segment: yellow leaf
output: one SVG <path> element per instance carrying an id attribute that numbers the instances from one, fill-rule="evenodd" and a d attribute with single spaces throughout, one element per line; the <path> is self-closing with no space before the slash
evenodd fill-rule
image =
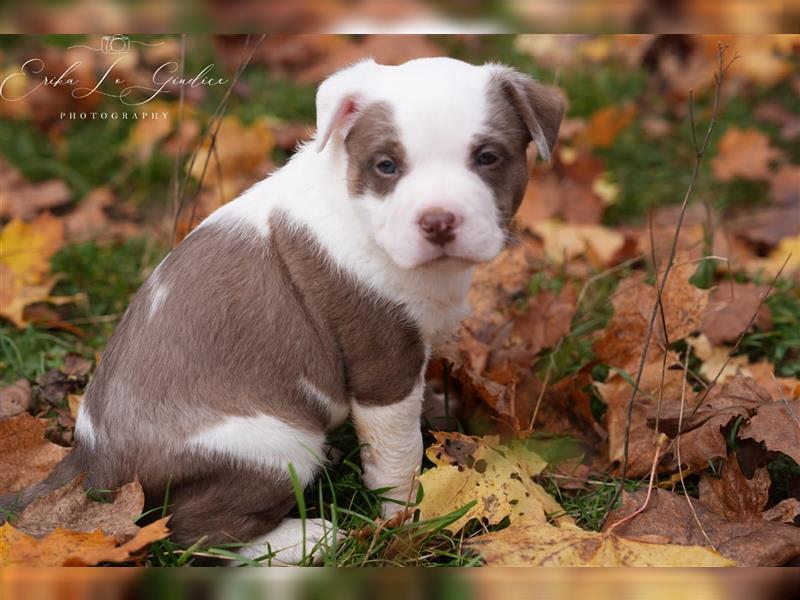
<path id="1" fill-rule="evenodd" d="M 429 519 L 444 516 L 472 502 L 477 502 L 463 516 L 445 528 L 453 533 L 459 531 L 474 517 L 492 526 L 509 517 L 512 523 L 518 520 L 546 522 L 548 514 L 556 514 L 558 524 L 572 524 L 571 520 L 556 501 L 530 478 L 545 467 L 546 463 L 537 455 L 525 449 L 521 443 L 511 447 L 499 445 L 497 436 L 478 438 L 457 433 L 435 432 L 436 442 L 427 449 L 426 454 L 436 466 L 418 477 L 424 491 L 423 499 L 419 506 L 422 518 Z"/>
<path id="2" fill-rule="evenodd" d="M 560 566 L 565 567 L 592 566 L 601 567 L 624 566 L 698 567 L 705 566 L 736 566 L 735 562 L 708 548 L 697 546 L 679 546 L 624 538 L 611 533 L 600 533 L 584 531 L 577 528 L 558 528 L 547 524 L 527 522 L 523 524 L 514 524 L 503 530 L 475 537 L 467 542 L 466 546 L 480 553 L 488 566 Z"/>
<path id="3" fill-rule="evenodd" d="M 199 151 L 190 174 L 197 179 L 203 178 L 203 186 L 211 188 L 219 184 L 219 175 L 222 175 L 223 184 L 247 177 L 250 182 L 267 174 L 256 172 L 258 167 L 267 160 L 274 145 L 274 137 L 268 118 L 263 118 L 246 127 L 235 116 L 228 116 L 223 119 L 216 137 L 215 147 L 212 152 L 210 139 L 206 139 Z M 208 168 L 204 167 L 208 159 Z"/>
<path id="4" fill-rule="evenodd" d="M 623 234 L 600 225 L 578 224 L 567 224 L 548 219 L 535 224 L 532 228 L 543 240 L 545 251 L 549 258 L 557 262 L 565 262 L 581 255 L 587 255 L 596 267 L 605 267 L 609 265 L 615 256 L 624 246 L 625 238 Z"/>
<path id="5" fill-rule="evenodd" d="M 50 269 L 50 258 L 63 244 L 64 240 L 63 236 L 64 230 L 62 222 L 50 213 L 43 213 L 33 221 L 26 223 L 18 219 L 14 219 L 5 226 L 0 234 L 0 261 L 12 271 L 16 279 L 23 284 L 39 284 Z"/>

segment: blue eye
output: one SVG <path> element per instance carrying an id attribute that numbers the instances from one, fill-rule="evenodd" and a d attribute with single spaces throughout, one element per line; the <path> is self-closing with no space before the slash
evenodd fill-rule
<path id="1" fill-rule="evenodd" d="M 395 162 L 389 159 L 383 159 L 375 165 L 376 169 L 382 174 L 387 175 L 392 175 L 396 174 L 398 170 L 397 166 Z"/>

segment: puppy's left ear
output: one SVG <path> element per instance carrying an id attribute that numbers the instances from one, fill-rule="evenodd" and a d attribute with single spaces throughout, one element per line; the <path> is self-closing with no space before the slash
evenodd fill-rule
<path id="1" fill-rule="evenodd" d="M 499 85 L 525 124 L 531 136 L 532 141 L 536 144 L 540 157 L 546 161 L 550 160 L 551 152 L 555 145 L 563 116 L 566 108 L 564 96 L 557 88 L 542 84 L 530 77 L 507 67 L 501 67 L 495 72 Z"/>
<path id="2" fill-rule="evenodd" d="M 359 108 L 363 101 L 362 92 L 367 85 L 366 80 L 371 71 L 378 66 L 373 60 L 367 59 L 335 73 L 322 82 L 318 90 L 316 98 L 317 123 L 316 146 L 317 151 L 321 152 L 335 134 L 343 138 L 355 122 Z"/>

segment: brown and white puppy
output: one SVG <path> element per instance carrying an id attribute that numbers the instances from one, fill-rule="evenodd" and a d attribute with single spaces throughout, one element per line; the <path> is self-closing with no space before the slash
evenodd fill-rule
<path id="1" fill-rule="evenodd" d="M 246 556 L 261 556 L 271 547 L 281 563 L 296 562 L 302 553 L 301 523 L 285 518 L 295 499 L 287 468 L 291 464 L 302 485 L 310 484 L 322 467 L 326 432 L 351 415 L 361 442 L 365 483 L 372 488 L 390 488 L 383 514 L 395 512 L 412 493 L 423 450 L 420 426 L 424 368 L 432 342 L 452 332 L 467 311 L 465 299 L 475 264 L 493 259 L 506 245 L 509 224 L 522 199 L 528 177 L 526 149 L 531 140 L 546 160 L 555 141 L 565 106 L 556 91 L 502 65 L 475 66 L 447 58 L 431 58 L 388 67 L 366 60 L 337 73 L 322 83 L 317 96 L 317 137 L 279 170 L 209 217 L 164 259 L 136 295 L 113 336 L 88 390 L 77 420 L 75 449 L 46 481 L 0 503 L 19 507 L 83 470 L 88 487 L 106 489 L 140 478 L 149 506 L 161 504 L 168 486 L 173 540 L 187 545 L 204 536 L 207 544 L 243 542 Z M 326 522 L 306 523 L 309 547 L 325 536 Z"/>

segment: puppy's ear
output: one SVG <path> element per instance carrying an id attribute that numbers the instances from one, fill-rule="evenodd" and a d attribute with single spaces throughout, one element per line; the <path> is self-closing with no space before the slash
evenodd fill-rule
<path id="1" fill-rule="evenodd" d="M 373 60 L 367 59 L 335 73 L 322 82 L 318 90 L 316 98 L 317 123 L 316 148 L 319 153 L 323 150 L 334 135 L 338 135 L 343 139 L 355 121 L 358 111 L 363 100 L 363 91 L 367 88 L 369 75 L 378 66 Z"/>
<path id="2" fill-rule="evenodd" d="M 555 144 L 560 126 L 565 110 L 565 100 L 563 94 L 556 88 L 542 84 L 530 77 L 507 67 L 499 67 L 494 75 L 502 90 L 525 124 L 528 130 L 541 158 L 546 161 L 550 160 L 550 154 Z"/>

